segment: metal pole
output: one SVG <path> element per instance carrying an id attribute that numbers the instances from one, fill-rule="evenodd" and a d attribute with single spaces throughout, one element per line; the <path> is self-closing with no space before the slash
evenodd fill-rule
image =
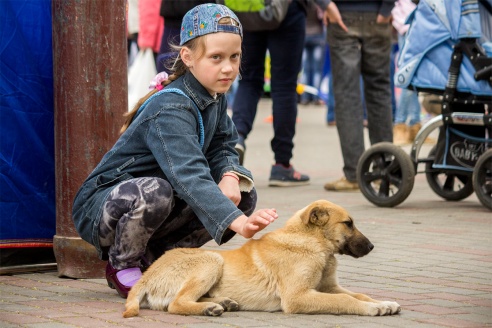
<path id="1" fill-rule="evenodd" d="M 54 238 L 54 250 L 57 261 L 59 275 L 74 278 L 103 278 L 105 262 L 98 259 L 94 247 L 85 242 L 78 236 L 71 218 L 72 205 L 75 194 L 83 181 L 97 164 L 104 154 L 115 142 L 127 108 L 127 55 L 126 32 L 126 0 L 52 0 L 55 125 L 56 214 L 56 234 Z"/>

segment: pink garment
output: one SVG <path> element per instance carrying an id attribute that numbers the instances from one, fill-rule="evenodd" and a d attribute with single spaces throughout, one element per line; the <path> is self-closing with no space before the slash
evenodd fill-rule
<path id="1" fill-rule="evenodd" d="M 408 31 L 409 25 L 405 23 L 406 19 L 411 12 L 417 7 L 411 0 L 397 0 L 394 7 L 392 13 L 393 18 L 392 23 L 394 27 L 400 35 L 404 35 Z"/>
<path id="2" fill-rule="evenodd" d="M 153 52 L 158 53 L 159 51 L 163 33 L 164 23 L 164 19 L 160 15 L 161 0 L 139 0 L 138 6 L 139 14 L 139 23 L 138 46 L 141 48 L 152 48 Z"/>

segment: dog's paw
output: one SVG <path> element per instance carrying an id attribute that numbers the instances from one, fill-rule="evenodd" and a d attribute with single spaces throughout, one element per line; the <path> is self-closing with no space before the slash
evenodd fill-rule
<path id="1" fill-rule="evenodd" d="M 213 305 L 208 306 L 204 309 L 204 313 L 203 314 L 207 316 L 220 316 L 224 312 L 224 308 L 220 305 L 219 304 L 215 304 Z"/>
<path id="2" fill-rule="evenodd" d="M 235 311 L 239 311 L 239 304 L 235 301 L 231 299 L 227 298 L 228 299 L 225 299 L 219 303 L 225 310 L 226 311 L 232 312 Z"/>
<path id="3" fill-rule="evenodd" d="M 381 301 L 383 302 L 375 303 L 371 303 L 369 310 L 367 314 L 367 315 L 374 316 L 382 316 L 396 314 L 400 312 L 401 308 L 399 304 L 395 302 L 385 301 Z"/>
<path id="4" fill-rule="evenodd" d="M 389 313 L 385 313 L 390 315 L 394 314 L 397 314 L 401 312 L 401 307 L 398 303 L 390 301 L 384 301 L 380 303 L 387 305 L 389 309 Z"/>
<path id="5" fill-rule="evenodd" d="M 386 308 L 383 304 L 379 303 L 376 303 L 368 302 L 366 310 L 364 314 L 364 315 L 373 316 L 380 316 L 385 314 Z"/>

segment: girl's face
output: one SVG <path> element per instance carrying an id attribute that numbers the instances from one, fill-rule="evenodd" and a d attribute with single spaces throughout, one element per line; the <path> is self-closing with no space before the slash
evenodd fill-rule
<path id="1" fill-rule="evenodd" d="M 198 50 L 199 54 L 185 47 L 181 48 L 183 52 L 181 57 L 197 80 L 203 85 L 213 97 L 218 93 L 224 93 L 229 89 L 239 73 L 239 69 L 241 56 L 241 37 L 236 34 L 224 32 L 218 32 L 204 36 L 205 49 Z"/>

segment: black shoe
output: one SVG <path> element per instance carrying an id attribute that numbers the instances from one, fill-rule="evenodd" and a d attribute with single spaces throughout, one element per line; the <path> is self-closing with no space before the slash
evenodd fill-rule
<path id="1" fill-rule="evenodd" d="M 284 187 L 305 185 L 309 184 L 309 176 L 300 173 L 294 170 L 292 165 L 287 168 L 280 164 L 272 165 L 271 173 L 269 181 L 269 186 L 273 186 Z"/>

